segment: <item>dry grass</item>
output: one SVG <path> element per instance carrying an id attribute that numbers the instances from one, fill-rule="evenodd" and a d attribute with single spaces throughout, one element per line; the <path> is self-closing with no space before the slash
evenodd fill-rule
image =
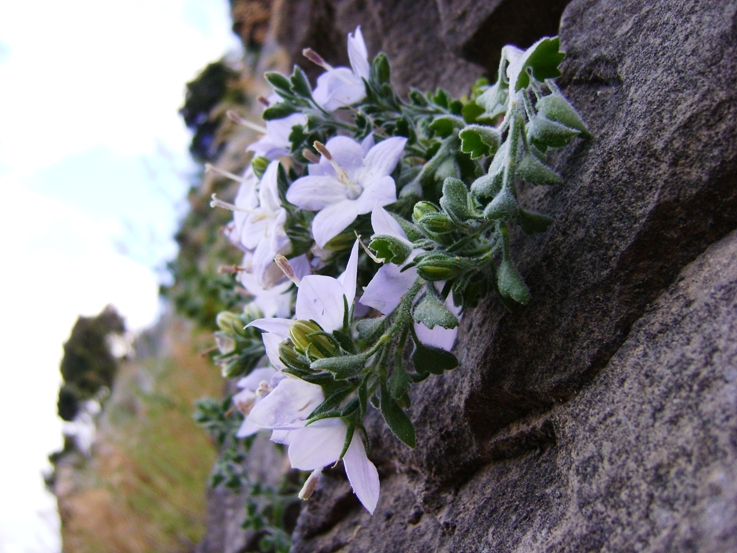
<path id="1" fill-rule="evenodd" d="M 122 365 L 113 394 L 100 421 L 98 434 L 90 461 L 68 456 L 58 467 L 57 488 L 63 524 L 64 553 L 170 553 L 191 551 L 204 532 L 206 484 L 217 453 L 205 433 L 192 422 L 192 401 L 204 395 L 221 396 L 223 382 L 218 370 L 192 350 L 192 344 L 203 339 L 193 340 L 188 325 L 174 321 L 164 332 L 166 355 Z"/>

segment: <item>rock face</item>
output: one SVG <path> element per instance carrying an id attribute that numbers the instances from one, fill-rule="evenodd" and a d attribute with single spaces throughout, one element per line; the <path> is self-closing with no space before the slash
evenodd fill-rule
<path id="1" fill-rule="evenodd" d="M 328 470 L 312 499 L 305 503 L 294 534 L 294 552 L 384 552 L 737 551 L 737 310 L 737 130 L 737 0 L 584 0 L 471 2 L 464 0 L 276 0 L 272 29 L 297 62 L 303 46 L 318 50 L 332 63 L 345 64 L 345 36 L 360 22 L 371 53 L 386 51 L 398 88 L 443 86 L 460 95 L 485 71 L 494 72 L 500 46 L 510 41 L 523 47 L 558 28 L 567 56 L 559 83 L 596 138 L 573 143 L 556 154 L 554 165 L 566 183 L 556 188 L 528 188 L 521 193 L 523 205 L 554 217 L 556 223 L 545 235 L 514 239 L 515 258 L 534 296 L 530 304 L 510 314 L 493 297 L 464 317 L 457 350 L 461 367 L 414 389 L 411 418 L 416 422 L 418 447 L 411 451 L 394 438 L 378 415 L 366 421 L 372 440 L 372 457 L 381 472 L 382 494 L 374 517 L 361 508 L 340 469 Z M 201 552 L 226 550 L 226 543 L 215 541 Z"/>
<path id="2" fill-rule="evenodd" d="M 554 217 L 556 223 L 546 235 L 516 241 L 517 260 L 534 296 L 531 304 L 510 314 L 493 298 L 465 317 L 458 347 L 461 368 L 425 382 L 414 392 L 412 414 L 419 436 L 415 451 L 400 445 L 377 417 L 368 424 L 374 440 L 372 454 L 382 474 L 382 495 L 374 517 L 362 510 L 339 473 L 328 476 L 302 512 L 295 535 L 294 552 L 371 551 L 737 551 L 737 312 L 737 217 L 737 1 L 573 0 L 564 11 L 559 34 L 567 56 L 560 85 L 587 122 L 596 139 L 572 144 L 557 155 L 554 164 L 567 183 L 556 188 L 525 189 L 523 204 Z M 530 41 L 534 18 L 516 18 L 509 1 L 489 3 L 373 0 L 337 3 L 286 1 L 293 13 L 319 6 L 326 37 L 339 36 L 335 51 L 342 49 L 345 34 L 361 21 L 371 51 L 385 50 L 393 61 L 393 75 L 404 87 L 441 85 L 459 93 L 495 61 L 483 38 L 495 28 L 520 29 L 504 41 Z M 318 29 L 283 16 L 281 36 L 296 53 Z"/>

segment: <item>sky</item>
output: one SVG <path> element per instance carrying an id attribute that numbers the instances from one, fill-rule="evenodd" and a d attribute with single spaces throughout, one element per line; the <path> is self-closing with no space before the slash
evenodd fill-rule
<path id="1" fill-rule="evenodd" d="M 164 261 L 176 252 L 171 236 L 186 205 L 184 198 L 194 168 L 186 152 L 190 136 L 177 112 L 183 102 L 185 86 L 206 64 L 239 47 L 230 30 L 227 0 L 156 0 L 113 2 L 94 0 L 0 2 L 0 190 L 5 198 L 0 204 L 0 243 L 4 257 L 0 279 L 0 350 L 0 426 L 4 443 L 0 463 L 0 553 L 59 553 L 61 548 L 55 499 L 44 490 L 42 476 L 48 454 L 62 447 L 62 422 L 55 416 L 62 348 L 78 315 L 95 315 L 112 302 L 134 331 L 154 323 L 160 306 L 157 294 Z"/>

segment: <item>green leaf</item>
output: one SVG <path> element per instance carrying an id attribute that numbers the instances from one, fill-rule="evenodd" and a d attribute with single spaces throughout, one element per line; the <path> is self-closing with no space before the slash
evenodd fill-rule
<path id="1" fill-rule="evenodd" d="M 518 220 L 519 225 L 526 234 L 532 234 L 545 232 L 554 221 L 553 219 L 545 215 L 530 211 L 520 209 Z"/>
<path id="2" fill-rule="evenodd" d="M 411 356 L 411 360 L 415 369 L 420 375 L 430 373 L 438 375 L 443 373 L 443 371 L 455 369 L 458 365 L 458 361 L 452 353 L 440 348 L 424 345 L 415 339 L 415 348 Z"/>
<path id="3" fill-rule="evenodd" d="M 295 65 L 291 77 L 290 76 L 291 89 L 296 95 L 308 99 L 312 97 L 311 87 L 307 78 L 302 69 Z"/>
<path id="4" fill-rule="evenodd" d="M 276 72 L 267 72 L 263 75 L 269 83 L 277 90 L 286 92 L 290 92 L 291 89 L 289 79 L 284 75 L 280 73 Z"/>
<path id="5" fill-rule="evenodd" d="M 413 449 L 416 443 L 415 432 L 412 422 L 407 415 L 396 403 L 386 388 L 386 383 L 382 383 L 382 389 L 380 403 L 381 412 L 390 429 L 400 440 Z"/>
<path id="6" fill-rule="evenodd" d="M 368 377 L 361 382 L 358 388 L 358 392 L 357 393 L 359 401 L 361 416 L 365 418 L 368 408 Z"/>
<path id="7" fill-rule="evenodd" d="M 460 129 L 464 127 L 465 123 L 463 119 L 459 117 L 451 115 L 443 115 L 435 118 L 428 126 L 430 130 L 434 131 L 436 135 L 442 138 L 446 138 L 452 134 L 455 129 Z"/>
<path id="8" fill-rule="evenodd" d="M 543 150 L 547 147 L 552 147 L 556 148 L 565 146 L 573 138 L 579 135 L 580 131 L 551 120 L 539 113 L 529 121 L 527 128 L 527 133 L 530 141 L 536 145 L 541 146 Z"/>
<path id="9" fill-rule="evenodd" d="M 399 266 L 406 261 L 412 251 L 412 247 L 404 241 L 392 236 L 386 235 L 374 235 L 368 247 L 377 252 L 377 258 L 386 263 L 393 263 Z"/>
<path id="10" fill-rule="evenodd" d="M 562 124 L 570 128 L 580 131 L 582 135 L 587 138 L 591 136 L 587 127 L 580 116 L 575 109 L 567 100 L 563 95 L 558 92 L 553 93 L 540 99 L 536 104 L 536 108 L 544 117 Z"/>
<path id="11" fill-rule="evenodd" d="M 430 105 L 430 103 L 422 92 L 414 88 L 409 91 L 409 97 L 414 105 L 422 107 L 426 107 Z"/>
<path id="12" fill-rule="evenodd" d="M 392 396 L 396 401 L 406 395 L 412 382 L 411 378 L 407 374 L 402 365 L 399 364 L 394 367 L 390 380 L 389 387 Z"/>
<path id="13" fill-rule="evenodd" d="M 431 98 L 434 103 L 439 106 L 444 108 L 448 108 L 449 104 L 452 100 L 450 94 L 445 90 L 441 88 L 438 88 L 435 93 Z"/>
<path id="14" fill-rule="evenodd" d="M 262 115 L 263 119 L 267 121 L 282 119 L 292 114 L 297 112 L 297 108 L 296 108 L 286 101 L 276 103 L 265 109 Z"/>
<path id="15" fill-rule="evenodd" d="M 515 175 L 524 181 L 539 185 L 552 185 L 559 184 L 563 182 L 562 178 L 554 171 L 533 155 L 528 153 L 524 157 L 517 167 Z"/>
<path id="16" fill-rule="evenodd" d="M 498 130 L 492 127 L 480 125 L 467 125 L 459 134 L 461 141 L 461 151 L 470 155 L 471 159 L 477 159 L 486 156 L 492 155 L 497 151 L 501 141 L 501 135 Z"/>
<path id="17" fill-rule="evenodd" d="M 464 183 L 459 179 L 449 177 L 444 181 L 443 188 L 443 195 L 440 200 L 440 203 L 447 213 L 454 217 L 459 221 L 465 221 L 476 217 L 470 206 L 470 199 L 469 192 Z"/>
<path id="18" fill-rule="evenodd" d="M 424 324 L 427 328 L 433 329 L 436 325 L 447 329 L 457 328 L 458 324 L 458 320 L 448 308 L 434 294 L 428 293 L 415 305 L 412 315 L 415 322 Z"/>
<path id="19" fill-rule="evenodd" d="M 501 149 L 498 151 L 489 167 L 488 174 L 480 177 L 473 182 L 471 186 L 471 193 L 483 204 L 492 200 L 500 191 L 502 187 L 504 170 L 507 159 L 507 148 L 503 145 Z"/>
<path id="20" fill-rule="evenodd" d="M 545 37 L 534 44 L 523 53 L 520 62 L 520 67 L 518 75 L 514 78 L 514 82 L 510 82 L 510 87 L 516 92 L 528 86 L 531 78 L 526 70 L 530 69 L 533 77 L 538 81 L 542 82 L 546 79 L 559 77 L 561 73 L 558 68 L 559 65 L 565 57 L 565 54 L 559 51 L 559 37 L 550 38 Z"/>
<path id="21" fill-rule="evenodd" d="M 527 304 L 531 298 L 530 291 L 510 259 L 505 257 L 501 262 L 497 272 L 497 283 L 500 294 L 517 302 L 523 304 Z"/>
<path id="22" fill-rule="evenodd" d="M 519 210 L 519 205 L 513 194 L 507 188 L 503 188 L 486 207 L 484 211 L 484 217 L 489 220 L 497 220 L 504 221 L 514 219 L 518 216 Z"/>
<path id="23" fill-rule="evenodd" d="M 345 380 L 357 376 L 365 366 L 366 358 L 364 354 L 356 355 L 323 358 L 313 361 L 310 366 L 312 370 L 323 370 L 334 373 L 336 380 Z"/>
<path id="24" fill-rule="evenodd" d="M 472 123 L 476 121 L 478 117 L 484 113 L 485 109 L 472 100 L 468 102 L 463 106 L 462 113 L 463 120 L 467 123 Z"/>
<path id="25" fill-rule="evenodd" d="M 492 122 L 498 117 L 506 112 L 508 95 L 506 91 L 497 84 L 494 84 L 479 96 L 475 99 L 475 103 L 484 110 L 481 114 L 477 116 L 477 120 Z"/>
<path id="26" fill-rule="evenodd" d="M 356 325 L 357 332 L 360 339 L 370 342 L 377 340 L 383 331 L 383 326 L 386 320 L 386 316 L 380 316 L 382 317 L 360 319 Z"/>

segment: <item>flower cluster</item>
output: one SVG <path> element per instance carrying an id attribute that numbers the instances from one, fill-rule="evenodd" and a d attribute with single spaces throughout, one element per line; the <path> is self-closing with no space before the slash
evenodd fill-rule
<path id="1" fill-rule="evenodd" d="M 412 448 L 417 438 L 408 413 L 411 385 L 458 366 L 452 351 L 462 313 L 494 291 L 508 309 L 529 302 L 530 293 L 512 259 L 509 235 L 515 225 L 528 234 L 545 231 L 552 219 L 521 207 L 516 188 L 520 181 L 538 185 L 561 183 L 561 178 L 545 162 L 545 152 L 588 134 L 584 123 L 553 83 L 562 57 L 556 39 L 544 38 L 526 51 L 505 46 L 496 83 L 478 82 L 467 100 L 452 99 L 443 89 L 428 95 L 413 90 L 405 101 L 392 88 L 388 59 L 381 53 L 370 63 L 360 27 L 347 40 L 351 68 L 330 66 L 313 50 L 304 51 L 307 58 L 325 69 L 314 90 L 299 67 L 289 76 L 269 72 L 266 76 L 274 91 L 263 114 L 262 136 L 248 148 L 255 156 L 242 177 L 233 204 L 213 197 L 212 205 L 233 210 L 234 217 L 225 234 L 244 254 L 237 278 L 251 299 L 244 315 L 221 313 L 216 338 L 220 353 L 216 360 L 227 377 L 241 377 L 233 403 L 244 416 L 238 438 L 269 430 L 273 442 L 286 445 L 291 467 L 312 472 L 299 497 L 309 498 L 324 467 L 342 460 L 348 479 L 362 505 L 372 514 L 379 499 L 379 475 L 367 454 L 369 438 L 362 422 L 370 409 L 377 408 L 397 438 Z"/>

